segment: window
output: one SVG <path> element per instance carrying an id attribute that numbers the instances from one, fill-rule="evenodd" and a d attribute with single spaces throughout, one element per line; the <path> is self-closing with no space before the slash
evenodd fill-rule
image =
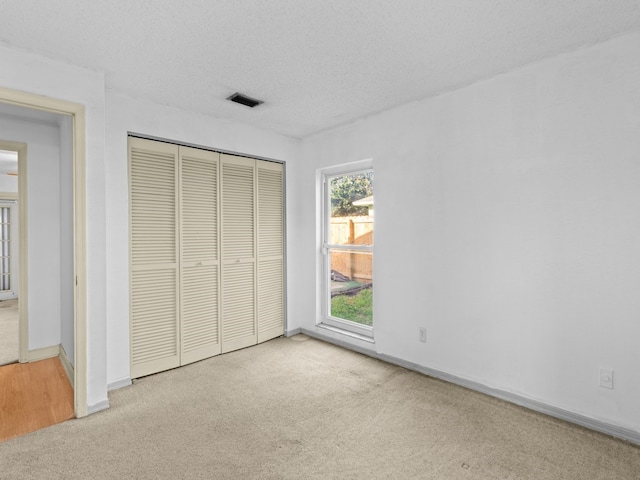
<path id="1" fill-rule="evenodd" d="M 322 249 L 323 271 L 322 306 L 322 324 L 369 338 L 373 338 L 373 248 L 374 220 L 373 171 L 369 168 L 323 174 L 323 228 Z"/>
<path id="2" fill-rule="evenodd" d="M 13 286 L 12 252 L 11 243 L 11 218 L 12 208 L 11 204 L 1 202 L 0 207 L 0 299 L 4 297 L 4 294 L 12 294 Z"/>

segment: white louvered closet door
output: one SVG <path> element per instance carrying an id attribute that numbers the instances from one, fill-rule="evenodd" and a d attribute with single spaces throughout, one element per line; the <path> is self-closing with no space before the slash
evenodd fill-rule
<path id="1" fill-rule="evenodd" d="M 255 184 L 254 180 L 255 160 L 223 154 L 221 158 L 221 194 L 222 280 L 222 353 L 257 344 L 255 288 L 255 245 L 256 239 L 255 216 Z"/>
<path id="2" fill-rule="evenodd" d="M 178 146 L 134 138 L 129 138 L 130 216 L 130 299 L 131 377 L 135 378 L 179 366 L 179 352 L 178 237 L 177 231 L 178 203 L 176 179 L 178 160 Z"/>
<path id="3" fill-rule="evenodd" d="M 283 335 L 284 331 L 284 289 L 283 276 L 284 219 L 283 164 L 263 161 L 256 161 L 257 203 L 257 297 L 258 343 Z"/>
<path id="4" fill-rule="evenodd" d="M 220 353 L 219 298 L 220 277 L 218 192 L 219 172 L 219 154 L 214 152 L 180 146 L 181 276 L 181 365 L 213 356 Z"/>

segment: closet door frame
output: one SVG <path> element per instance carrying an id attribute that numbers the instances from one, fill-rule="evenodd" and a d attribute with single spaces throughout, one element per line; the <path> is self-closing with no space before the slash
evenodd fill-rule
<path id="1" fill-rule="evenodd" d="M 268 334 L 272 338 L 280 335 L 289 336 L 287 329 L 287 281 L 286 202 L 286 163 L 280 160 L 244 154 L 223 149 L 219 149 L 136 133 L 130 132 L 128 136 L 129 141 L 137 139 L 158 142 L 177 149 L 176 166 L 176 193 L 177 199 L 176 244 L 178 248 L 177 266 L 178 338 L 178 347 L 181 348 L 181 324 L 180 319 L 182 295 L 182 267 L 183 257 L 181 245 L 182 240 L 181 185 L 181 155 L 178 149 L 186 147 L 218 154 L 218 217 L 219 221 L 218 242 L 218 338 L 221 349 L 218 353 L 222 353 L 257 344 L 268 339 L 260 335 L 258 321 L 258 250 L 257 189 L 258 161 L 267 162 L 280 165 L 282 170 L 282 299 L 282 330 L 277 336 L 275 331 Z M 252 260 L 242 259 L 224 259 L 222 235 L 223 237 L 222 203 L 223 187 L 222 183 L 223 158 L 226 154 L 242 162 L 253 162 L 253 169 L 254 249 Z M 228 342 L 225 349 L 223 329 L 223 309 L 224 299 L 223 295 L 224 269 L 225 262 L 228 265 L 253 262 L 254 287 L 253 322 L 255 341 L 244 345 L 245 342 Z M 164 370 L 192 362 L 197 360 L 186 358 L 182 358 L 180 349 L 178 355 L 179 360 L 177 365 L 167 366 Z M 142 373 L 134 371 L 132 362 L 131 379 L 162 371 L 158 370 Z M 133 270 L 130 259 L 130 302 L 132 302 L 131 278 Z M 131 238 L 131 216 L 129 220 L 130 238 Z M 132 326 L 132 320 L 130 316 L 130 334 Z M 131 239 L 129 246 L 131 260 Z"/>

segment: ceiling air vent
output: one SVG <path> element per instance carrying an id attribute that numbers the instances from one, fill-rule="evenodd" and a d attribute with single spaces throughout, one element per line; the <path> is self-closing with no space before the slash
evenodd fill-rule
<path id="1" fill-rule="evenodd" d="M 247 96 L 237 92 L 227 98 L 227 100 L 247 106 L 253 108 L 260 104 L 265 103 L 263 101 L 251 98 Z"/>

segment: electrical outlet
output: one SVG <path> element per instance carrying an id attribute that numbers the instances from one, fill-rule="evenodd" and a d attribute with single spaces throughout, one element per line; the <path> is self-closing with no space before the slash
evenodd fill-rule
<path id="1" fill-rule="evenodd" d="M 423 343 L 426 343 L 427 339 L 427 335 L 426 328 L 424 327 L 420 327 L 419 332 L 419 341 Z"/>
<path id="2" fill-rule="evenodd" d="M 612 369 L 600 368 L 600 386 L 604 388 L 613 389 L 614 387 L 614 373 Z"/>

